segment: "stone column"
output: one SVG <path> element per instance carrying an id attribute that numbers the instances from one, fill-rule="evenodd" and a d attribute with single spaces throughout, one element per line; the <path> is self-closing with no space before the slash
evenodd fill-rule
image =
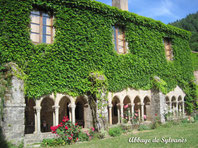
<path id="1" fill-rule="evenodd" d="M 175 112 L 176 110 L 176 115 L 178 118 L 178 109 L 179 111 L 178 106 L 178 101 L 176 101 L 176 107 Z"/>
<path id="2" fill-rule="evenodd" d="M 37 131 L 34 132 L 39 133 L 41 132 L 41 126 L 40 119 L 40 115 L 41 107 L 35 107 L 36 111 L 37 116 L 36 114 L 37 120 L 36 118 L 37 122 L 37 126 L 35 126 L 35 130 L 37 127 Z"/>
<path id="3" fill-rule="evenodd" d="M 138 106 L 138 117 L 140 122 L 141 118 L 141 116 L 140 113 L 141 115 L 140 110 L 140 105 L 136 105 Z"/>
<path id="4" fill-rule="evenodd" d="M 142 103 L 141 106 L 141 119 L 143 123 L 144 120 L 144 103 Z"/>
<path id="5" fill-rule="evenodd" d="M 130 116 L 131 118 L 130 113 L 130 109 L 128 109 L 128 121 L 130 121 Z"/>
<path id="6" fill-rule="evenodd" d="M 172 103 L 171 100 L 169 106 L 170 104 L 170 111 L 172 114 Z"/>
<path id="7" fill-rule="evenodd" d="M 182 101 L 182 110 L 183 118 L 185 115 L 185 113 L 184 104 L 186 102 Z"/>
<path id="8" fill-rule="evenodd" d="M 168 112 L 171 112 L 171 102 L 167 102 L 169 103 L 169 108 Z"/>
<path id="9" fill-rule="evenodd" d="M 55 111 L 53 111 L 53 112 L 53 126 L 57 125 L 56 124 L 55 113 Z"/>
<path id="10" fill-rule="evenodd" d="M 53 107 L 55 110 L 55 125 L 58 125 L 59 123 L 59 110 L 60 106 L 53 106 Z"/>
<path id="11" fill-rule="evenodd" d="M 72 121 L 72 117 L 71 108 L 71 104 L 68 105 L 69 111 L 69 120 Z"/>
<path id="12" fill-rule="evenodd" d="M 135 110 L 134 112 L 134 104 L 131 104 L 131 115 L 132 119 L 134 115 Z"/>
<path id="13" fill-rule="evenodd" d="M 109 124 L 112 125 L 112 109 L 113 105 L 111 104 L 107 105 L 109 106 Z"/>
<path id="14" fill-rule="evenodd" d="M 72 116 L 72 123 L 75 124 L 75 109 L 76 105 L 75 104 L 71 104 Z"/>
<path id="15" fill-rule="evenodd" d="M 181 103 L 179 103 L 179 116 L 183 115 L 182 114 Z"/>
<path id="16" fill-rule="evenodd" d="M 37 117 L 36 106 L 33 108 L 35 109 L 34 113 L 35 117 L 35 129 L 34 133 L 37 133 L 38 129 L 38 124 Z"/>
<path id="17" fill-rule="evenodd" d="M 119 104 L 117 104 L 117 110 L 118 120 L 118 124 L 120 124 L 120 115 Z"/>
<path id="18" fill-rule="evenodd" d="M 120 106 L 121 114 L 121 123 L 123 123 L 123 116 L 124 118 L 123 111 L 123 104 L 121 102 Z"/>

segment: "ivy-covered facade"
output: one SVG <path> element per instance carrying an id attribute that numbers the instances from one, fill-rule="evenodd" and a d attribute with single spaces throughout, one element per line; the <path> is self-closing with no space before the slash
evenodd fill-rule
<path id="1" fill-rule="evenodd" d="M 146 91 L 158 90 L 164 94 L 171 93 L 177 86 L 182 89 L 185 95 L 186 107 L 187 111 L 192 111 L 194 98 L 193 86 L 193 69 L 191 61 L 189 43 L 190 33 L 186 31 L 139 15 L 100 3 L 100 2 L 89 0 L 28 0 L 24 1 L 16 0 L 0 0 L 0 56 L 1 70 L 6 63 L 13 62 L 17 64 L 20 69 L 24 74 L 20 77 L 24 82 L 24 87 L 25 97 L 29 99 L 39 100 L 44 96 L 53 94 L 54 100 L 58 94 L 65 94 L 74 98 L 80 96 L 98 96 L 101 90 L 105 89 L 105 94 L 110 94 L 112 95 L 129 89 Z M 44 43 L 36 44 L 31 39 L 32 32 L 37 33 L 31 30 L 31 15 L 33 10 L 42 12 L 53 17 L 53 24 L 54 32 L 53 41 L 48 44 Z M 115 50 L 115 43 L 116 37 L 113 35 L 115 31 L 115 26 L 121 26 L 124 32 L 124 39 L 126 44 L 122 45 L 127 47 L 124 53 L 120 53 Z M 105 84 L 104 87 L 97 83 L 101 83 L 100 79 L 93 82 L 89 79 L 92 73 L 104 76 L 101 84 Z M 169 48 L 166 53 L 165 41 Z M 125 102 L 129 103 L 132 107 L 133 102 Z M 39 36 L 35 36 L 35 41 Z M 171 46 L 168 45 L 171 40 Z M 109 95 L 103 98 L 109 98 Z M 182 99 L 184 102 L 184 94 Z M 110 101 L 114 100 L 111 97 Z M 52 34 L 50 39 L 52 40 Z"/>

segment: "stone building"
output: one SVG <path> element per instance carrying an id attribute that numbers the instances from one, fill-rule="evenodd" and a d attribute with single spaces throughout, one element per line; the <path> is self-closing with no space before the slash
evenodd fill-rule
<path id="1" fill-rule="evenodd" d="M 68 116 L 73 123 L 77 123 L 84 128 L 89 128 L 95 126 L 93 123 L 93 118 L 92 109 L 90 105 L 88 94 L 80 95 L 75 97 L 61 92 L 56 93 L 52 92 L 41 96 L 36 99 L 29 99 L 24 93 L 24 82 L 21 75 L 23 75 L 16 64 L 9 63 L 4 73 L 11 72 L 11 89 L 6 91 L 4 109 L 4 116 L 1 125 L 6 138 L 14 143 L 18 143 L 23 140 L 26 143 L 31 143 L 38 142 L 45 138 L 53 137 L 54 135 L 50 134 L 50 127 L 59 124 L 64 116 Z M 122 124 L 125 117 L 129 122 L 136 112 L 141 122 L 153 121 L 158 115 L 161 122 L 165 122 L 165 115 L 169 112 L 173 114 L 174 118 L 185 116 L 185 97 L 186 95 L 182 89 L 176 84 L 174 88 L 166 94 L 162 93 L 159 89 L 137 89 L 129 87 L 115 92 L 109 91 L 104 94 L 107 96 L 106 106 L 99 110 L 97 115 L 101 112 L 104 118 L 104 124 L 100 119 L 97 125 L 101 128 L 108 125 Z M 30 36 L 31 42 L 35 45 L 42 43 L 47 44 L 52 44 L 56 35 L 62 31 L 60 26 L 56 28 L 53 27 L 54 16 L 38 9 L 33 9 L 30 15 L 31 19 L 30 24 L 31 31 Z M 126 39 L 125 28 L 121 25 L 115 25 L 113 28 L 113 34 L 111 39 L 114 44 L 114 48 L 118 55 L 122 55 L 130 53 L 130 48 L 134 45 L 130 45 L 133 39 L 129 40 Z M 172 38 L 165 35 L 164 36 L 159 46 L 165 47 L 162 52 L 165 55 L 159 58 L 164 58 L 165 63 L 174 61 L 174 56 L 181 55 L 177 53 L 174 55 L 172 43 Z M 128 7 L 128 0 L 112 0 L 113 6 L 123 10 L 119 10 L 115 8 L 108 8 L 124 14 L 127 13 Z M 79 5 L 83 7 L 87 7 L 89 11 L 93 11 L 93 13 L 101 13 L 99 9 L 94 7 L 101 6 L 98 4 L 90 1 L 89 4 L 80 3 Z M 72 1 L 71 4 L 64 3 L 61 5 L 71 5 L 68 9 L 79 9 L 76 5 L 72 5 Z M 43 3 L 38 3 L 43 7 L 50 7 L 44 0 Z M 59 3 L 53 7 L 58 7 Z M 178 33 L 178 37 L 183 36 Z M 103 12 L 106 16 L 106 12 Z M 156 79 L 160 79 L 158 76 Z M 99 30 L 97 33 L 100 34 Z M 34 3 L 34 8 L 36 7 Z"/>

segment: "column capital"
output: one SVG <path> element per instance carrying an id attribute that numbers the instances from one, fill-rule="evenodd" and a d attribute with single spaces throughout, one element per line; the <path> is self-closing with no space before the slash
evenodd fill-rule
<path id="1" fill-rule="evenodd" d="M 61 108 L 59 107 L 61 106 L 55 105 L 53 106 L 52 107 L 52 108 L 57 109 Z"/>
<path id="2" fill-rule="evenodd" d="M 144 103 L 139 104 L 142 106 L 144 106 Z"/>
<path id="3" fill-rule="evenodd" d="M 72 108 L 75 108 L 77 106 L 74 104 L 69 104 L 68 106 Z"/>
<path id="4" fill-rule="evenodd" d="M 40 112 L 41 108 L 40 106 L 36 106 L 32 107 L 37 111 L 35 112 Z"/>
<path id="5" fill-rule="evenodd" d="M 108 107 L 111 108 L 114 106 L 112 104 L 108 104 Z"/>
<path id="6" fill-rule="evenodd" d="M 120 103 L 120 106 L 124 106 L 124 104 L 122 103 Z"/>

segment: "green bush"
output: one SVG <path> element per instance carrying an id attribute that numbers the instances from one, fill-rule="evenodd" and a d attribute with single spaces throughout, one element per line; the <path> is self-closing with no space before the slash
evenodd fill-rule
<path id="1" fill-rule="evenodd" d="M 138 130 L 140 131 L 152 129 L 147 125 L 143 125 L 143 124 L 139 126 Z"/>
<path id="2" fill-rule="evenodd" d="M 168 122 L 164 123 L 166 124 L 160 125 L 165 128 L 169 128 L 173 126 L 173 125 L 172 121 L 170 121 Z"/>
<path id="3" fill-rule="evenodd" d="M 43 139 L 42 143 L 40 144 L 43 146 L 52 146 L 61 145 L 65 145 L 66 144 L 64 140 L 60 138 L 56 139 Z"/>
<path id="4" fill-rule="evenodd" d="M 158 122 L 154 122 L 152 125 L 152 129 L 156 129 L 156 128 L 160 127 L 160 123 Z"/>
<path id="5" fill-rule="evenodd" d="M 88 141 L 89 140 L 89 136 L 85 133 L 84 132 L 80 132 L 79 135 L 79 141 Z"/>
<path id="6" fill-rule="evenodd" d="M 185 123 L 189 123 L 188 119 L 184 119 L 180 122 Z"/>
<path id="7" fill-rule="evenodd" d="M 104 139 L 107 135 L 107 131 L 103 129 L 98 133 L 97 138 L 100 139 Z"/>
<path id="8" fill-rule="evenodd" d="M 194 119 L 197 123 L 198 121 L 198 115 L 197 113 L 194 117 Z"/>
<path id="9" fill-rule="evenodd" d="M 113 137 L 120 136 L 122 133 L 122 128 L 120 127 L 112 127 L 114 128 L 110 128 L 109 131 L 109 135 Z"/>

